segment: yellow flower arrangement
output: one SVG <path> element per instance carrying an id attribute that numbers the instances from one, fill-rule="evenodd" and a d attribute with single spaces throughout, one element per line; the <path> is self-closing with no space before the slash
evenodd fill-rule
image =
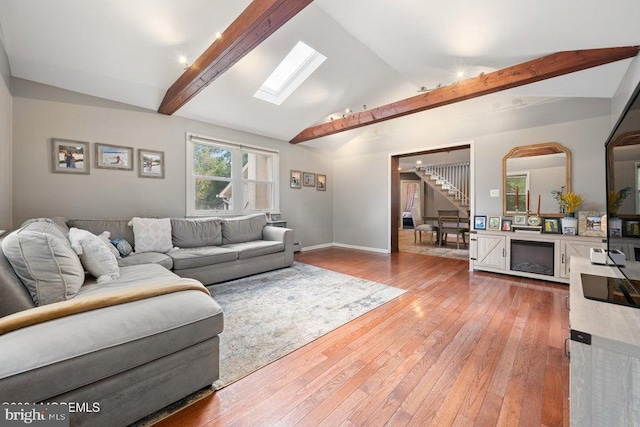
<path id="1" fill-rule="evenodd" d="M 631 192 L 632 188 L 629 186 L 624 188 L 617 192 L 611 190 L 608 194 L 608 212 L 611 213 L 616 214 L 618 210 L 622 203 Z"/>
<path id="2" fill-rule="evenodd" d="M 553 197 L 557 200 L 560 207 L 565 213 L 575 213 L 576 209 L 580 206 L 584 199 L 583 197 L 577 194 L 572 192 L 568 192 L 564 194 L 555 190 L 552 190 Z"/>

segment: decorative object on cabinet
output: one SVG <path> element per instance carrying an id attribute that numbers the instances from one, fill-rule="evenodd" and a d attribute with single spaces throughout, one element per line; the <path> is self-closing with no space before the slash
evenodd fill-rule
<path id="1" fill-rule="evenodd" d="M 504 219 L 502 221 L 501 230 L 504 231 L 512 231 L 512 220 Z"/>
<path id="2" fill-rule="evenodd" d="M 95 164 L 96 168 L 120 170 L 132 171 L 134 164 L 134 149 L 131 147 L 95 143 Z"/>
<path id="3" fill-rule="evenodd" d="M 640 221 L 636 220 L 625 220 L 624 226 L 623 231 L 624 229 L 624 237 L 640 237 Z"/>
<path id="4" fill-rule="evenodd" d="M 290 188 L 296 189 L 300 189 L 302 184 L 302 172 L 298 170 L 290 170 Z"/>
<path id="5" fill-rule="evenodd" d="M 139 177 L 164 179 L 165 174 L 164 151 L 158 151 L 142 149 L 138 149 L 138 175 Z"/>
<path id="6" fill-rule="evenodd" d="M 558 217 L 562 215 L 554 209 L 553 202 L 547 197 L 541 199 L 540 194 L 547 194 L 553 188 L 563 187 L 570 190 L 571 186 L 571 153 L 567 148 L 556 142 L 545 143 L 514 147 L 503 159 L 503 216 L 509 216 L 523 212 L 533 211 L 526 199 L 528 191 L 539 194 L 539 198 L 537 216 L 550 217 Z"/>
<path id="7" fill-rule="evenodd" d="M 499 216 L 489 216 L 488 218 L 487 229 L 490 230 L 500 230 L 501 228 L 501 217 Z"/>
<path id="8" fill-rule="evenodd" d="M 527 225 L 527 217 L 526 215 L 518 214 L 519 215 L 514 215 L 513 220 L 513 225 Z"/>
<path id="9" fill-rule="evenodd" d="M 52 165 L 52 172 L 57 173 L 86 174 L 90 174 L 90 160 L 89 150 L 90 143 L 88 142 L 52 138 L 52 149 L 51 153 Z"/>
<path id="10" fill-rule="evenodd" d="M 560 234 L 561 230 L 559 222 L 560 222 L 558 218 L 545 218 L 544 221 L 543 233 L 556 234 Z"/>
<path id="11" fill-rule="evenodd" d="M 474 229 L 479 230 L 485 230 L 487 225 L 486 220 L 487 222 L 487 217 L 485 216 L 476 215 L 475 217 L 474 215 Z"/>
<path id="12" fill-rule="evenodd" d="M 303 186 L 310 187 L 315 187 L 316 185 L 316 173 L 304 172 L 303 175 Z"/>
<path id="13" fill-rule="evenodd" d="M 606 229 L 607 225 L 605 212 L 591 211 L 580 211 L 578 219 L 578 234 L 586 236 L 605 237 L 606 235 Z"/>
<path id="14" fill-rule="evenodd" d="M 317 184 L 316 189 L 319 191 L 326 191 L 326 175 L 322 174 L 318 174 L 317 177 Z"/>

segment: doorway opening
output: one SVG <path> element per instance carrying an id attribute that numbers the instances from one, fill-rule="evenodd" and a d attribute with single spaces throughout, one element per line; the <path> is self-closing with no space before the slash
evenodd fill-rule
<path id="1" fill-rule="evenodd" d="M 391 253 L 401 251 L 423 253 L 464 259 L 468 259 L 468 234 L 464 238 L 464 244 L 461 236 L 450 233 L 445 234 L 437 232 L 440 215 L 444 210 L 460 212 L 461 222 L 460 227 L 468 227 L 468 220 L 470 216 L 472 187 L 471 182 L 471 159 L 472 155 L 471 144 L 458 145 L 395 155 L 391 156 L 391 218 L 390 222 L 391 232 Z M 427 225 L 415 228 L 420 224 Z"/>

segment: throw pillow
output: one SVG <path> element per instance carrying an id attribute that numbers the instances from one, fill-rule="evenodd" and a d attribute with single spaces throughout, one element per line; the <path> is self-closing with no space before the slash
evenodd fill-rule
<path id="1" fill-rule="evenodd" d="M 105 231 L 99 235 L 98 236 L 106 245 L 116 258 L 121 258 L 121 256 L 117 248 L 113 245 L 109 239 L 110 235 L 110 231 Z"/>
<path id="2" fill-rule="evenodd" d="M 170 218 L 147 218 L 133 217 L 128 225 L 133 226 L 135 253 L 156 252 L 164 253 L 168 252 L 173 248 L 171 232 L 171 223 Z"/>
<path id="3" fill-rule="evenodd" d="M 132 253 L 133 249 L 129 242 L 123 238 L 118 238 L 112 241 L 111 242 L 111 243 L 117 250 L 121 257 L 125 257 Z"/>
<path id="4" fill-rule="evenodd" d="M 19 277 L 27 288 L 35 304 L 39 306 L 71 299 L 77 294 L 85 279 L 85 274 L 81 263 L 66 236 L 53 222 L 45 221 L 31 222 L 23 227 L 9 234 L 2 242 L 2 251 Z"/>
<path id="5" fill-rule="evenodd" d="M 99 284 L 108 282 L 120 278 L 119 269 L 115 255 L 109 249 L 106 243 L 97 236 L 90 232 L 71 227 L 68 237 L 72 247 L 79 256 L 82 264 L 90 274 L 97 278 Z"/>

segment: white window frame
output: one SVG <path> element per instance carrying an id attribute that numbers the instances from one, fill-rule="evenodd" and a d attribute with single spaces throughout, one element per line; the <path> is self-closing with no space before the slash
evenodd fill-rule
<path id="1" fill-rule="evenodd" d="M 279 172 L 279 151 L 267 148 L 238 143 L 230 141 L 186 132 L 186 216 L 210 216 L 239 215 L 260 212 L 279 212 L 279 189 L 280 185 Z M 194 173 L 194 165 L 193 161 L 194 153 L 193 147 L 194 143 L 216 146 L 232 150 L 232 168 L 230 181 L 232 185 L 232 210 L 197 210 L 195 203 L 195 181 L 197 177 Z M 272 181 L 252 180 L 245 180 L 242 175 L 242 156 L 245 151 L 271 156 L 272 162 Z M 273 206 L 269 209 L 247 210 L 243 208 L 245 204 L 243 198 L 244 193 L 243 188 L 244 182 L 272 183 L 272 196 Z"/>

